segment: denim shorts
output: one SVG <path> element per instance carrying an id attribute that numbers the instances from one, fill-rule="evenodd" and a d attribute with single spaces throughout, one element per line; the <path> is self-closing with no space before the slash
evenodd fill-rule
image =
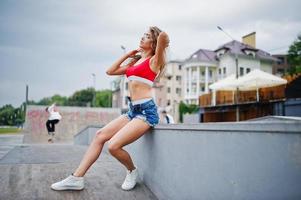
<path id="1" fill-rule="evenodd" d="M 137 118 L 141 119 L 149 125 L 149 126 L 154 127 L 159 123 L 159 116 L 157 110 L 157 106 L 154 101 L 153 99 L 150 100 L 141 104 L 133 105 L 131 101 L 129 101 L 129 109 L 127 113 L 123 115 L 125 115 L 129 120 L 132 120 L 133 118 Z"/>

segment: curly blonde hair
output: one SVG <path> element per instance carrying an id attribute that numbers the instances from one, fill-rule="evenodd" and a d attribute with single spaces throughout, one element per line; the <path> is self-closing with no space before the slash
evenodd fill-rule
<path id="1" fill-rule="evenodd" d="M 153 55 L 155 55 L 155 53 L 157 45 L 157 41 L 159 34 L 163 31 L 161 30 L 157 27 L 155 26 L 151 26 L 149 29 L 149 30 L 151 34 L 152 41 L 152 45 Z M 166 63 L 165 59 L 163 63 L 160 67 L 160 71 L 156 78 L 157 83 L 164 74 L 164 71 Z M 165 54 L 164 57 L 165 58 L 166 58 Z"/>

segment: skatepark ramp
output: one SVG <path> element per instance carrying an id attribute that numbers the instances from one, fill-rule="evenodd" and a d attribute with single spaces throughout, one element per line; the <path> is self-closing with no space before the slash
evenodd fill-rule
<path id="1" fill-rule="evenodd" d="M 104 125 L 120 115 L 121 114 L 121 110 L 117 108 L 101 108 L 79 107 L 67 107 L 59 106 L 58 109 L 62 117 L 61 121 L 56 125 L 56 142 L 61 143 L 73 143 L 73 136 L 81 130 L 90 125 Z M 46 143 L 48 136 L 46 126 L 46 122 L 48 118 L 48 114 L 45 110 L 46 106 L 37 106 L 29 105 L 27 108 L 24 129 L 24 143 Z"/>

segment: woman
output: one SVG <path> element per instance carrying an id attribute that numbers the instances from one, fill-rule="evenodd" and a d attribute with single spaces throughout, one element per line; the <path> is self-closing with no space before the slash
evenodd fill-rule
<path id="1" fill-rule="evenodd" d="M 127 168 L 127 175 L 121 187 L 124 190 L 130 190 L 135 187 L 138 176 L 138 169 L 134 164 L 128 152 L 123 149 L 123 147 L 133 142 L 142 136 L 148 130 L 158 124 L 159 120 L 156 104 L 152 98 L 152 85 L 156 77 L 160 77 L 165 65 L 165 50 L 169 43 L 169 39 L 167 34 L 156 27 L 150 27 L 149 31 L 141 38 L 139 50 L 134 50 L 126 54 L 116 61 L 106 72 L 109 75 L 126 75 L 129 80 L 129 91 L 130 95 L 129 100 L 129 111 L 125 114 L 110 122 L 104 127 L 97 131 L 96 135 L 85 154 L 80 164 L 73 174 L 61 181 L 50 185 L 53 190 L 80 190 L 84 188 L 84 176 L 87 171 L 99 156 L 102 150 L 104 143 L 108 141 L 108 149 L 111 154 Z M 125 66 L 121 66 L 124 61 L 129 58 L 132 58 L 131 62 Z M 141 56 L 136 55 L 141 51 Z"/>

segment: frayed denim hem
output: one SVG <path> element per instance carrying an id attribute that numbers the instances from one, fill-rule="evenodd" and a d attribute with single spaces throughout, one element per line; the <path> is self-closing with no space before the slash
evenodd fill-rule
<path id="1" fill-rule="evenodd" d="M 130 121 L 131 121 L 131 119 L 127 113 L 121 115 L 124 116 Z"/>
<path id="2" fill-rule="evenodd" d="M 156 124 L 152 124 L 148 121 L 147 120 L 145 116 L 141 115 L 136 115 L 134 118 L 140 119 L 147 123 L 150 127 L 154 128 Z"/>

